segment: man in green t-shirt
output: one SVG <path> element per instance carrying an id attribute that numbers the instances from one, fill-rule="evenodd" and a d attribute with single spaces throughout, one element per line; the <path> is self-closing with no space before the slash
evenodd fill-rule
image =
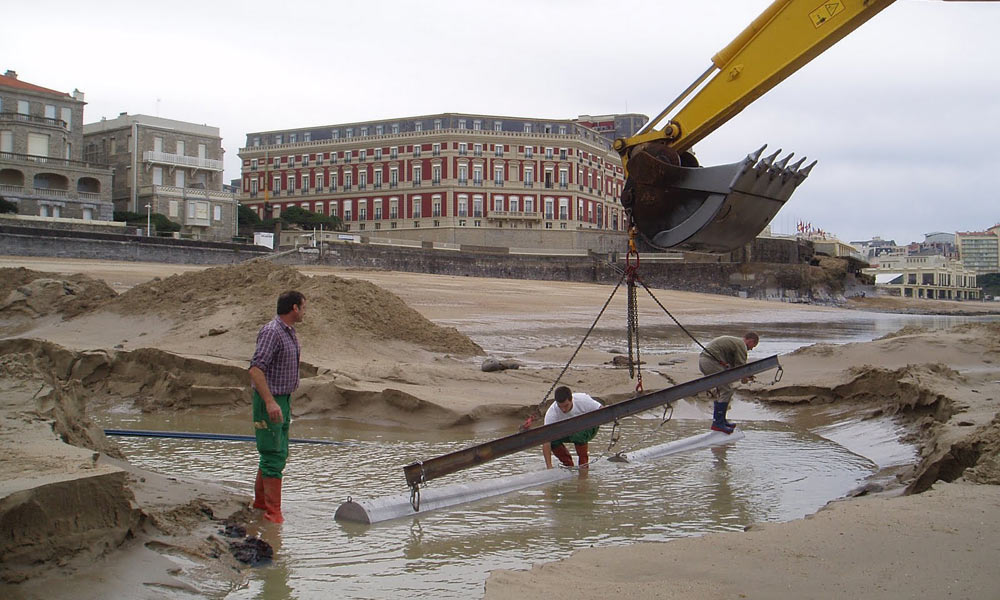
<path id="1" fill-rule="evenodd" d="M 699 369 L 703 375 L 711 375 L 732 368 L 746 364 L 748 351 L 753 349 L 759 342 L 759 335 L 754 332 L 747 332 L 741 338 L 733 336 L 721 336 L 714 339 L 706 345 L 699 357 Z M 731 384 L 726 384 L 715 388 L 716 400 L 714 404 L 712 430 L 731 434 L 735 428 L 734 424 L 726 420 L 726 414 L 733 395 L 733 389 Z M 743 384 L 754 378 L 750 376 L 742 379 Z"/>

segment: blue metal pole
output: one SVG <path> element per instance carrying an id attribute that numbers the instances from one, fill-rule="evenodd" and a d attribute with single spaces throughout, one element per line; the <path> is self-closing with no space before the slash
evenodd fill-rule
<path id="1" fill-rule="evenodd" d="M 226 441 L 255 441 L 256 437 L 247 435 L 207 433 L 140 430 L 108 429 L 104 429 L 105 435 L 113 436 L 169 438 Z M 327 445 L 351 445 L 351 443 L 338 441 L 307 439 L 289 439 L 290 443 L 320 444 Z"/>

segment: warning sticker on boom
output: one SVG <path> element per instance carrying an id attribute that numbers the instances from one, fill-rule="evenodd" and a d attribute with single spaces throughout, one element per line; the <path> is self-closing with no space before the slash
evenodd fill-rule
<path id="1" fill-rule="evenodd" d="M 830 19 L 846 9 L 842 2 L 834 0 L 825 2 L 819 7 L 810 13 L 810 18 L 813 23 L 814 27 L 818 28 L 824 24 Z"/>

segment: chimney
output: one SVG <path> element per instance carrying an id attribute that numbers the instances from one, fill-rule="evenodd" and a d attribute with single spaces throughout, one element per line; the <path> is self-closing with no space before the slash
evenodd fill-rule
<path id="1" fill-rule="evenodd" d="M 83 102 L 85 97 L 85 94 L 77 88 L 76 90 L 75 88 L 72 95 L 74 99 L 78 101 Z"/>
<path id="2" fill-rule="evenodd" d="M 6 77 L 9 77 L 13 79 L 17 79 L 18 75 L 16 71 L 8 69 L 5 74 Z"/>

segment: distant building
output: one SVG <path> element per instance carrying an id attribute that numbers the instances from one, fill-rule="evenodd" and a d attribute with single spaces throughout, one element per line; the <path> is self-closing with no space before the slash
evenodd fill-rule
<path id="1" fill-rule="evenodd" d="M 650 120 L 644 114 L 615 114 L 595 116 L 589 115 L 580 115 L 575 121 L 580 124 L 596 131 L 611 141 L 620 138 L 627 138 L 634 135 Z"/>
<path id="2" fill-rule="evenodd" d="M 859 250 L 864 259 L 870 262 L 877 257 L 886 254 L 894 253 L 900 251 L 894 240 L 882 240 L 880 237 L 876 236 L 870 240 L 858 241 L 851 241 L 850 244 Z"/>
<path id="3" fill-rule="evenodd" d="M 915 242 L 910 244 L 907 248 L 907 253 L 911 255 L 918 255 L 922 256 L 939 255 L 949 258 L 958 259 L 959 255 L 958 250 L 955 244 L 956 234 L 952 233 L 938 232 L 925 234 L 924 242 Z"/>
<path id="4" fill-rule="evenodd" d="M 18 214 L 57 218 L 110 221 L 114 218 L 111 199 L 112 183 L 112 169 L 102 160 L 83 159 L 83 140 L 84 93 L 77 90 L 71 95 L 19 80 L 16 72 L 9 70 L 0 77 L 0 196 L 18 205 Z"/>
<path id="5" fill-rule="evenodd" d="M 959 262 L 940 255 L 922 256 L 914 256 L 903 254 L 885 254 L 878 257 L 872 268 L 863 270 L 866 274 L 875 275 L 876 290 L 882 294 L 910 298 L 961 300 L 978 299 L 982 290 L 977 287 L 976 272 Z"/>
<path id="6" fill-rule="evenodd" d="M 1000 223 L 985 231 L 977 232 L 957 232 L 956 237 L 956 243 L 962 263 L 979 274 L 1000 273 Z"/>
<path id="7" fill-rule="evenodd" d="M 514 247 L 584 248 L 602 250 L 622 248 L 626 217 L 618 200 L 625 178 L 619 156 L 611 149 L 611 138 L 573 119 L 559 120 L 452 113 L 251 133 L 240 152 L 243 179 L 240 200 L 266 220 L 293 206 L 341 218 L 349 232 L 398 239 Z M 625 115 L 623 132 L 646 117 Z"/>
<path id="8" fill-rule="evenodd" d="M 86 124 L 83 131 L 86 157 L 115 166 L 113 198 L 116 210 L 144 213 L 148 211 L 162 214 L 182 226 L 181 235 L 198 239 L 229 242 L 235 231 L 236 195 L 223 190 L 223 148 L 219 128 L 146 115 L 130 115 L 122 112 L 117 118 Z"/>

